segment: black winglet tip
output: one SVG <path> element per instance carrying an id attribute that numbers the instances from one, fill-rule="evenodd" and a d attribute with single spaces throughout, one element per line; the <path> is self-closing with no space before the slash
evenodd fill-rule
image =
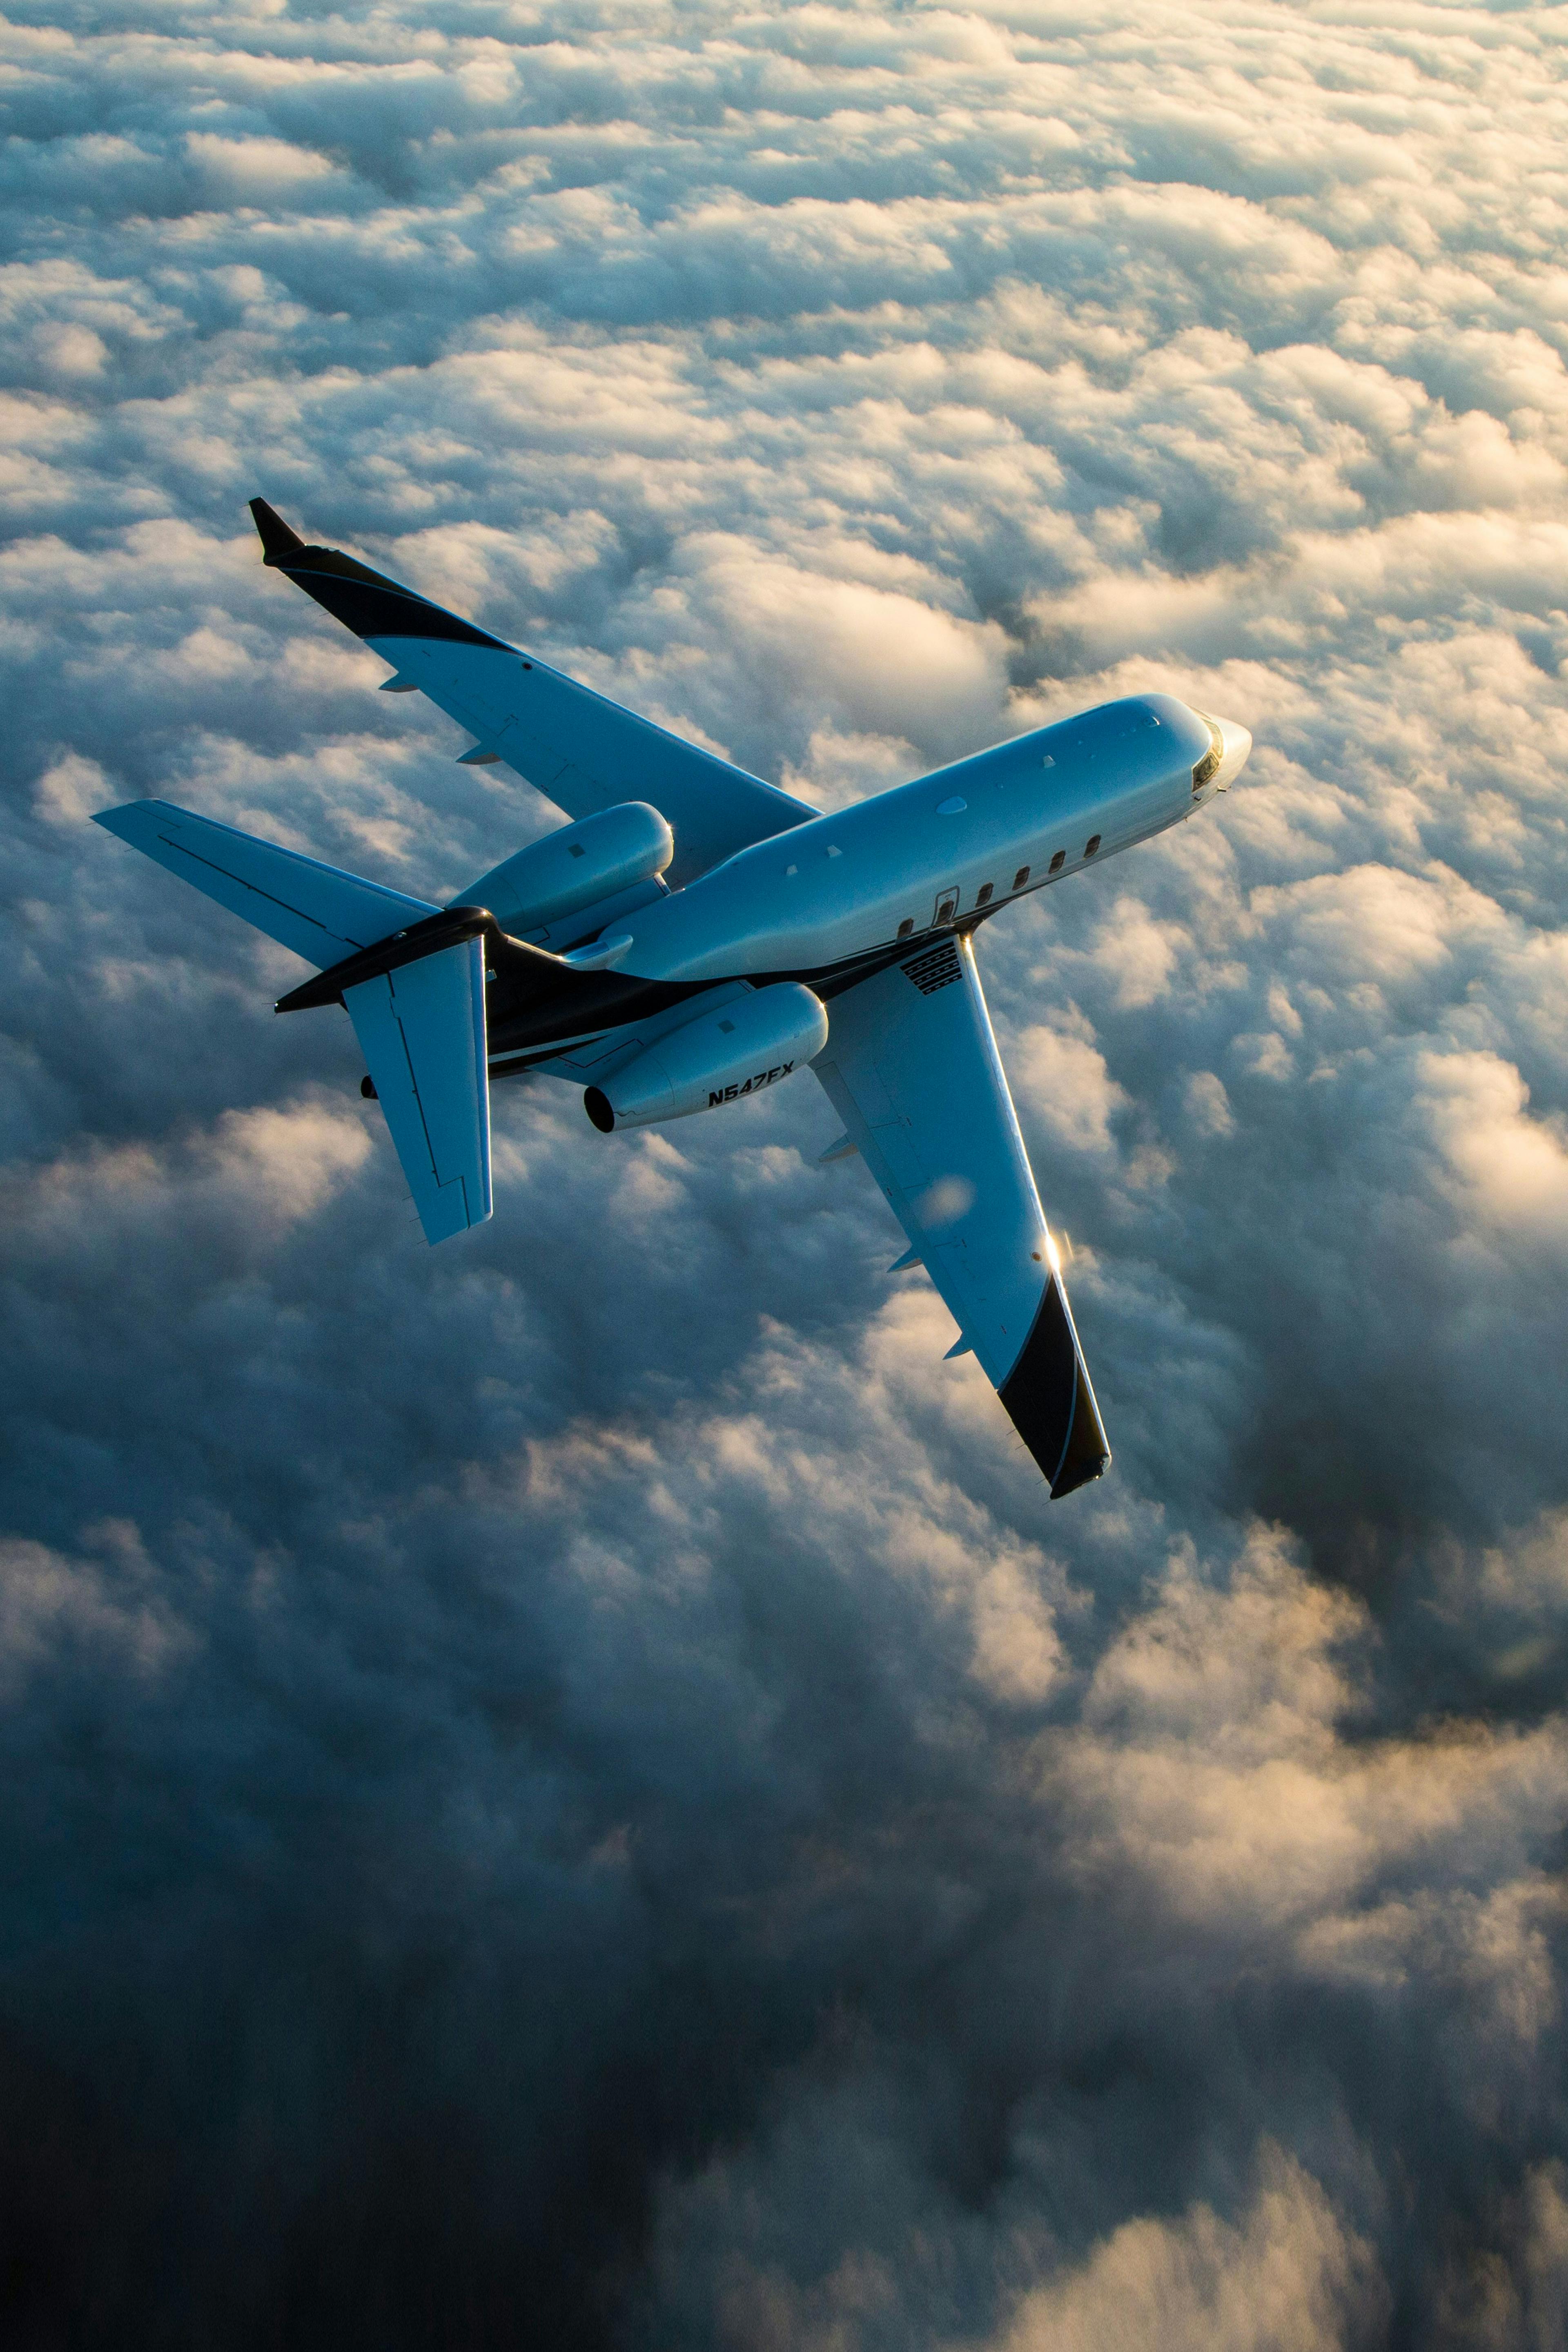
<path id="1" fill-rule="evenodd" d="M 247 502 L 264 549 L 264 563 L 268 566 L 280 566 L 305 551 L 306 542 L 285 522 L 265 499 L 255 498 Z"/>
<path id="2" fill-rule="evenodd" d="M 1085 1462 L 1065 1466 L 1049 1488 L 1051 1500 L 1060 1499 L 1103 1476 L 1110 1465 L 1112 1456 L 1108 1453 Z"/>

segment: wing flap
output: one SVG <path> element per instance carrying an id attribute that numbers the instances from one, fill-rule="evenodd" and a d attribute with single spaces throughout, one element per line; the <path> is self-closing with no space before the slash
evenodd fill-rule
<path id="1" fill-rule="evenodd" d="M 1058 1496 L 1103 1472 L 1109 1448 L 996 1046 L 969 940 L 963 937 L 940 943 L 832 1000 L 828 1046 L 813 1066 L 853 1139 L 1026 1444 Z"/>
<path id="2" fill-rule="evenodd" d="M 343 996 L 428 1243 L 437 1244 L 489 1218 L 492 1203 L 483 940 L 475 938 L 344 990 Z"/>
<path id="3" fill-rule="evenodd" d="M 430 905 L 228 826 L 159 801 L 145 801 L 104 812 L 94 817 L 97 823 L 288 949 L 323 970 L 437 910 Z"/>

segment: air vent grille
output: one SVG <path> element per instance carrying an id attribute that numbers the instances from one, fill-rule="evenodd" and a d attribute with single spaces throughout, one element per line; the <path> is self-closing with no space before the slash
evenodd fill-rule
<path id="1" fill-rule="evenodd" d="M 959 980 L 963 971 L 957 946 L 949 940 L 904 964 L 902 968 L 906 975 L 922 994 L 929 995 Z"/>

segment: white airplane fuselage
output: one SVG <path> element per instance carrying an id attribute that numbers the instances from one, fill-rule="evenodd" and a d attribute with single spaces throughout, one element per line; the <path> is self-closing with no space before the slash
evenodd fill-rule
<path id="1" fill-rule="evenodd" d="M 1222 721 L 1216 748 L 1209 723 L 1172 696 L 1149 695 L 1113 703 L 1019 738 L 748 847 L 683 889 L 626 919 L 633 943 L 618 969 L 653 980 L 715 982 L 753 973 L 829 974 L 886 948 L 985 916 L 1008 901 L 1111 856 L 1181 821 L 1229 782 L 1251 747 L 1247 730 Z M 1219 747 L 1214 773 L 1194 787 L 1194 770 Z"/>
<path id="2" fill-rule="evenodd" d="M 837 812 L 810 819 L 740 851 L 694 881 L 605 926 L 613 951 L 594 1002 L 517 1005 L 504 971 L 491 1006 L 491 1075 L 556 1064 L 558 1076 L 580 1079 L 585 1066 L 577 1048 L 591 1042 L 594 1070 L 686 1020 L 710 992 L 798 981 L 826 1001 L 880 966 L 977 926 L 1005 905 L 1111 856 L 1188 817 L 1232 781 L 1252 748 L 1250 734 L 1234 722 L 1207 719 L 1172 695 L 1150 694 L 1101 706 L 1013 740 Z"/>

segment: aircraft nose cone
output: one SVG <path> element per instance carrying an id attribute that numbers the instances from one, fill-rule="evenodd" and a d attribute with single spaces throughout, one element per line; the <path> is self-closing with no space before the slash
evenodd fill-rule
<path id="1" fill-rule="evenodd" d="M 1220 765 L 1212 781 L 1212 789 L 1216 792 L 1225 790 L 1239 772 L 1247 759 L 1253 745 L 1253 735 L 1244 725 L 1227 719 L 1218 719 L 1215 723 L 1219 727 L 1223 742 L 1223 754 Z"/>

